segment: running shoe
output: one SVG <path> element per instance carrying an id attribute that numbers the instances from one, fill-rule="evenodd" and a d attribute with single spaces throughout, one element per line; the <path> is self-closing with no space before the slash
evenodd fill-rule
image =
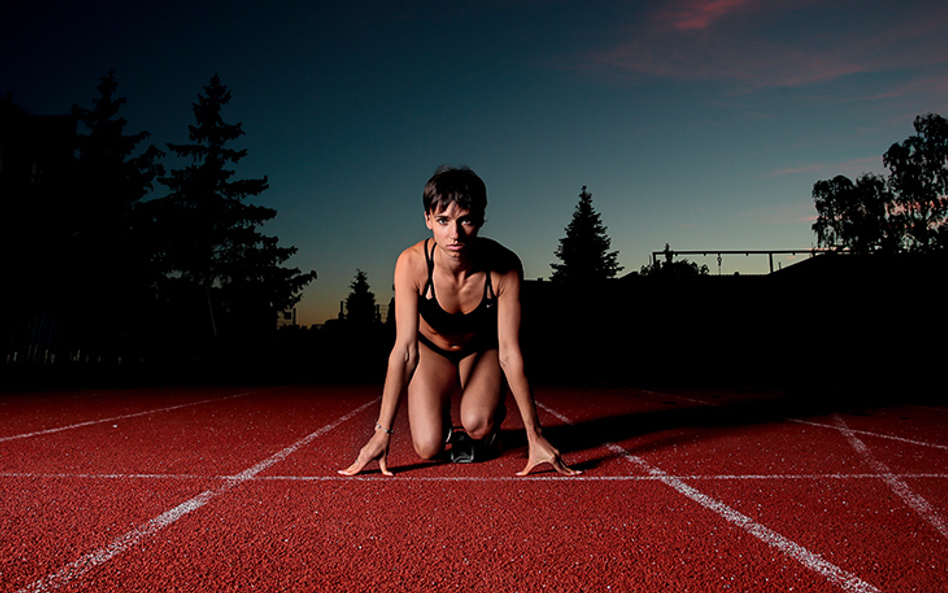
<path id="1" fill-rule="evenodd" d="M 452 436 L 450 458 L 453 463 L 472 463 L 490 460 L 500 456 L 500 439 L 499 430 L 495 430 L 482 440 L 472 439 L 465 431 L 455 431 Z"/>

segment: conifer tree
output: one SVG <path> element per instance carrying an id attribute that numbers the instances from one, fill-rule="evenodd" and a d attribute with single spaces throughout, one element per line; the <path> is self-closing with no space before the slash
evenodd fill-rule
<path id="1" fill-rule="evenodd" d="M 350 284 L 351 291 L 346 300 L 347 322 L 358 325 L 366 325 L 380 321 L 377 314 L 376 299 L 368 284 L 367 275 L 363 270 L 357 269 L 356 276 Z"/>
<path id="2" fill-rule="evenodd" d="M 116 97 L 115 71 L 111 70 L 98 85 L 99 97 L 93 100 L 93 109 L 73 105 L 72 115 L 88 129 L 88 135 L 77 135 L 78 149 L 72 211 L 73 244 L 69 254 L 76 280 L 84 289 L 74 295 L 73 300 L 82 313 L 81 317 L 97 324 L 97 334 L 108 335 L 107 329 L 116 330 L 139 316 L 152 297 L 157 274 L 152 255 L 154 251 L 148 221 L 143 212 L 143 200 L 153 188 L 153 180 L 164 171 L 158 161 L 164 154 L 153 145 L 139 152 L 138 145 L 149 137 L 148 131 L 126 134 L 126 120 L 118 115 L 126 101 L 125 97 Z"/>
<path id="3" fill-rule="evenodd" d="M 606 233 L 606 228 L 602 223 L 600 215 L 592 206 L 592 194 L 583 186 L 571 220 L 566 229 L 566 236 L 560 239 L 555 254 L 562 263 L 550 264 L 554 271 L 551 280 L 568 283 L 597 282 L 615 277 L 622 267 L 618 265 L 618 251 L 609 251 L 612 242 Z"/>
<path id="4" fill-rule="evenodd" d="M 260 194 L 268 188 L 268 177 L 253 179 L 234 179 L 235 171 L 227 167 L 235 165 L 246 156 L 247 150 L 231 148 L 230 144 L 244 134 L 241 124 L 228 124 L 222 119 L 221 112 L 232 96 L 216 74 L 193 106 L 196 124 L 189 126 L 189 144 L 167 144 L 172 152 L 192 162 L 184 168 L 173 170 L 159 181 L 170 189 L 170 194 L 158 201 L 157 215 L 168 238 L 164 252 L 164 264 L 171 280 L 200 288 L 208 311 L 211 329 L 216 335 L 222 312 L 228 311 L 236 324 L 252 323 L 258 330 L 275 324 L 277 314 L 298 302 L 302 288 L 317 277 L 315 272 L 301 273 L 298 268 L 289 269 L 280 267 L 298 250 L 294 247 L 279 247 L 277 238 L 264 235 L 257 228 L 277 215 L 274 209 L 246 203 L 246 199 Z"/>

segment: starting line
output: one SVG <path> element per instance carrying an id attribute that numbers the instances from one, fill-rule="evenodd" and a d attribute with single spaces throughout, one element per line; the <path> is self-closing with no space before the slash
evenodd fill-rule
<path id="1" fill-rule="evenodd" d="M 351 477 L 336 475 L 314 476 L 292 476 L 280 475 L 254 476 L 242 481 L 277 482 L 284 481 L 291 482 L 372 481 L 401 482 L 529 482 L 533 481 L 570 483 L 575 482 L 637 482 L 662 481 L 662 477 L 650 475 L 596 476 L 583 474 L 575 476 L 546 475 L 514 476 L 427 476 L 400 475 L 398 466 L 389 466 L 395 477 L 366 473 Z M 732 481 L 829 480 L 948 479 L 948 473 L 897 473 L 885 472 L 879 473 L 784 474 L 735 474 L 713 475 L 666 475 L 671 478 L 692 481 Z M 180 480 L 223 481 L 234 480 L 235 476 L 212 476 L 192 474 L 108 474 L 24 473 L 9 472 L 0 474 L 0 478 L 39 479 L 133 480 Z"/>

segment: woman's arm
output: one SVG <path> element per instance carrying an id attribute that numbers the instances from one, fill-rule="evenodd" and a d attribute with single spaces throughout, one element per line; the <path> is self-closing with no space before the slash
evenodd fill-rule
<path id="1" fill-rule="evenodd" d="M 415 271 L 418 264 L 416 260 L 418 254 L 411 248 L 401 254 L 397 262 L 394 276 L 395 298 L 396 341 L 389 357 L 380 410 L 374 434 L 367 444 L 361 449 L 356 462 L 338 473 L 351 476 L 360 473 L 368 463 L 377 459 L 383 475 L 392 475 L 387 466 L 387 455 L 394 422 L 398 409 L 418 362 L 418 347 L 417 343 L 418 317 L 417 301 L 418 289 Z"/>
<path id="2" fill-rule="evenodd" d="M 522 418 L 527 436 L 529 448 L 529 458 L 526 466 L 517 475 L 528 475 L 535 466 L 549 462 L 559 472 L 566 475 L 573 475 L 581 473 L 570 468 L 563 463 L 557 450 L 543 437 L 536 410 L 535 400 L 526 373 L 520 342 L 521 309 L 520 292 L 522 281 L 522 270 L 518 264 L 514 269 L 502 274 L 498 283 L 498 323 L 499 361 Z"/>

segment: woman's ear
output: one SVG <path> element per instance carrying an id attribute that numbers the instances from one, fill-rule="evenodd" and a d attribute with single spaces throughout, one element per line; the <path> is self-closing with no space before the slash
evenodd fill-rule
<path id="1" fill-rule="evenodd" d="M 431 216 L 429 212 L 425 212 L 424 215 L 426 227 L 431 231 L 432 227 Z"/>

